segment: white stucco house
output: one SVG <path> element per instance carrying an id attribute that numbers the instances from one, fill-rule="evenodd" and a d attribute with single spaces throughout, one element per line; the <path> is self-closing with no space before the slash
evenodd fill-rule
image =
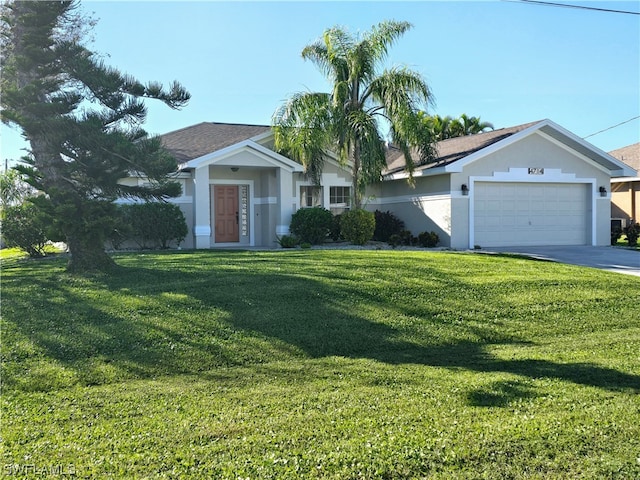
<path id="1" fill-rule="evenodd" d="M 387 153 L 388 168 L 381 181 L 367 189 L 366 209 L 390 211 L 397 215 L 414 234 L 425 231 L 438 232 L 442 245 L 457 249 L 484 247 L 530 245 L 608 245 L 610 241 L 611 178 L 637 175 L 632 168 L 549 120 L 535 122 L 439 142 L 437 161 L 415 168 L 413 187 L 409 185 L 400 152 L 391 146 Z M 349 208 L 351 192 L 351 173 L 333 158 L 327 158 L 319 187 L 306 179 L 300 164 L 273 151 L 273 135 L 269 126 L 243 125 L 205 122 L 160 136 L 163 143 L 180 163 L 176 178 L 182 185 L 182 197 L 171 200 L 182 207 L 190 232 L 182 246 L 189 248 L 277 246 L 276 237 L 287 233 L 292 215 L 297 209 L 319 205 L 338 213 Z M 144 183 L 144 178 L 130 178 L 122 181 Z"/>

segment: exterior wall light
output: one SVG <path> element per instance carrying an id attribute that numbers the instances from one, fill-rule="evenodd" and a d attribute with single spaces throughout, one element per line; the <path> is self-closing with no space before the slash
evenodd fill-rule
<path id="1" fill-rule="evenodd" d="M 468 196 L 469 194 L 469 189 L 467 185 L 466 184 L 462 184 L 461 188 L 463 197 L 464 196 Z"/>
<path id="2" fill-rule="evenodd" d="M 607 195 L 607 191 L 605 187 L 604 186 L 600 186 L 602 187 L 599 187 L 600 196 L 602 197 L 606 197 Z"/>
<path id="3" fill-rule="evenodd" d="M 231 167 L 231 171 L 233 172 L 237 172 L 239 169 L 239 167 Z"/>

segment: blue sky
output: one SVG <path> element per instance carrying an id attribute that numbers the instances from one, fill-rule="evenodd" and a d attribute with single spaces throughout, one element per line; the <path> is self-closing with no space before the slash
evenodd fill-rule
<path id="1" fill-rule="evenodd" d="M 436 104 L 431 113 L 456 116 L 463 113 L 478 116 L 500 128 L 547 118 L 584 137 L 640 115 L 640 16 L 569 8 L 541 6 L 510 1 L 314 2 L 158 2 L 82 2 L 83 9 L 98 19 L 91 48 L 105 56 L 105 62 L 144 81 L 157 80 L 167 84 L 176 78 L 193 94 L 188 106 L 176 112 L 157 102 L 148 102 L 149 114 L 144 129 L 156 135 L 205 121 L 257 124 L 268 124 L 275 109 L 293 92 L 304 90 L 328 91 L 328 85 L 319 71 L 299 56 L 304 46 L 319 38 L 325 29 L 338 24 L 354 32 L 369 30 L 372 25 L 390 19 L 410 21 L 413 26 L 390 51 L 388 65 L 406 65 L 423 74 L 435 95 Z M 586 139 L 606 152 L 640 141 L 640 118 Z M 2 125 L 1 160 L 19 158 L 25 145 L 18 132 Z M 639 2 L 589 2 L 585 0 L 575 4 L 639 12 Z"/>

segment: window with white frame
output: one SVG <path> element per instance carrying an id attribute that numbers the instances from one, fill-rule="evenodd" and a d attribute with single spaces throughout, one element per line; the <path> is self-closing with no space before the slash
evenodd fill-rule
<path id="1" fill-rule="evenodd" d="M 307 208 L 314 207 L 322 205 L 322 188 L 318 186 L 300 186 L 300 204 L 301 208 Z"/>
<path id="2" fill-rule="evenodd" d="M 350 209 L 351 196 L 350 193 L 350 186 L 334 186 L 330 188 L 329 203 L 331 204 L 329 205 L 331 212 L 335 214 L 339 214 L 345 211 Z"/>

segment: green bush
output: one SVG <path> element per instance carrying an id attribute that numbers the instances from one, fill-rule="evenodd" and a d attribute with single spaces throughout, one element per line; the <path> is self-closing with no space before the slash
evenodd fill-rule
<path id="1" fill-rule="evenodd" d="M 344 239 L 353 244 L 358 245 L 363 245 L 373 238 L 375 227 L 375 216 L 373 212 L 368 211 L 361 209 L 347 211 L 341 215 L 341 234 Z"/>
<path id="2" fill-rule="evenodd" d="M 418 239 L 408 230 L 403 230 L 400 232 L 400 236 L 402 239 L 403 245 L 409 246 L 413 246 L 418 244 Z"/>
<path id="3" fill-rule="evenodd" d="M 293 248 L 298 244 L 298 240 L 293 236 L 288 235 L 284 235 L 281 237 L 276 237 L 277 239 L 278 244 L 283 248 Z"/>
<path id="4" fill-rule="evenodd" d="M 624 232 L 627 238 L 628 244 L 630 246 L 636 246 L 638 239 L 640 236 L 640 223 L 631 221 L 631 223 L 624 228 Z"/>
<path id="5" fill-rule="evenodd" d="M 439 240 L 438 236 L 433 232 L 422 232 L 419 237 L 414 236 L 411 231 L 404 229 L 399 232 L 390 236 L 388 242 L 392 247 L 403 246 L 415 246 L 419 245 L 424 247 L 431 246 L 434 241 L 437 243 Z M 431 236 L 435 234 L 435 238 Z"/>
<path id="6" fill-rule="evenodd" d="M 329 236 L 334 241 L 339 241 L 341 238 L 341 227 L 340 223 L 341 219 L 341 214 L 336 214 L 338 215 L 334 215 L 332 221 L 332 225 Z"/>
<path id="7" fill-rule="evenodd" d="M 418 236 L 418 244 L 423 247 L 428 248 L 432 248 L 437 246 L 439 242 L 439 236 L 435 232 L 431 231 L 432 232 L 421 232 Z"/>
<path id="8" fill-rule="evenodd" d="M 398 246 L 402 245 L 402 239 L 399 234 L 394 234 L 390 236 L 388 240 L 388 244 L 394 248 L 398 247 Z"/>
<path id="9" fill-rule="evenodd" d="M 2 218 L 2 234 L 6 244 L 10 247 L 17 247 L 28 253 L 30 257 L 41 257 L 45 255 L 44 248 L 48 240 L 46 233 L 49 223 L 47 217 L 33 204 L 28 201 L 16 206 L 9 206 L 3 209 Z"/>
<path id="10" fill-rule="evenodd" d="M 127 240 L 134 240 L 142 249 L 157 248 L 168 249 L 173 241 L 177 246 L 183 241 L 189 231 L 183 213 L 177 205 L 163 202 L 147 202 L 149 203 L 121 205 L 119 209 L 120 216 L 119 227 L 115 229 L 111 236 L 111 240 L 115 248 Z"/>
<path id="11" fill-rule="evenodd" d="M 377 241 L 388 242 L 391 236 L 395 234 L 399 234 L 405 227 L 404 222 L 389 211 L 383 212 L 377 210 L 374 212 L 375 218 L 375 227 L 373 239 Z"/>
<path id="12" fill-rule="evenodd" d="M 297 237 L 303 243 L 318 244 L 322 244 L 328 236 L 333 224 L 333 217 L 330 211 L 321 207 L 315 207 L 313 208 L 303 208 L 298 210 L 293 214 L 290 229 L 291 233 Z"/>
<path id="13" fill-rule="evenodd" d="M 612 228 L 611 231 L 611 245 L 616 245 L 623 232 L 622 229 L 618 228 Z"/>

